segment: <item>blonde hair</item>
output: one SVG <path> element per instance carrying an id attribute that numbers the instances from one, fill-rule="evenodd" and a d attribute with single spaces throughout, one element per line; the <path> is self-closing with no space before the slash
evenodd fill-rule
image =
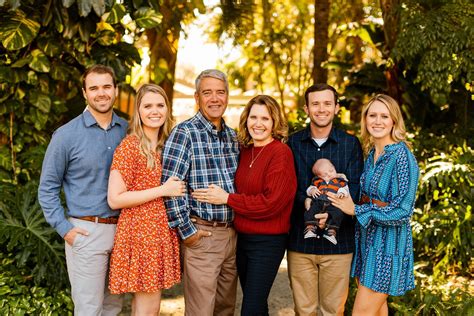
<path id="1" fill-rule="evenodd" d="M 268 110 L 273 121 L 272 132 L 272 136 L 277 139 L 284 143 L 288 140 L 288 125 L 286 119 L 283 114 L 281 107 L 275 99 L 270 96 L 266 95 L 257 95 L 250 100 L 244 108 L 241 114 L 240 119 L 238 137 L 239 142 L 245 147 L 254 142 L 253 141 L 247 127 L 247 122 L 249 114 L 251 109 L 254 104 L 264 105 Z"/>
<path id="2" fill-rule="evenodd" d="M 372 137 L 367 129 L 366 122 L 366 118 L 369 109 L 374 102 L 378 101 L 384 104 L 387 108 L 389 112 L 390 116 L 394 123 L 391 133 L 391 138 L 396 142 L 403 142 L 409 145 L 406 139 L 406 131 L 405 126 L 400 107 L 395 99 L 387 95 L 383 94 L 377 94 L 363 107 L 361 115 L 361 136 L 363 148 L 365 153 L 367 154 L 373 146 L 374 142 Z"/>
<path id="3" fill-rule="evenodd" d="M 153 152 L 159 153 L 163 148 L 164 144 L 170 133 L 174 123 L 174 121 L 169 100 L 164 90 L 159 86 L 155 84 L 144 84 L 139 89 L 136 96 L 134 106 L 134 112 L 130 123 L 129 130 L 129 135 L 136 135 L 140 141 L 140 152 L 147 160 L 147 168 L 153 169 L 156 167 Z M 165 122 L 161 127 L 158 134 L 158 140 L 156 148 L 151 148 L 151 141 L 145 134 L 143 130 L 142 123 L 139 112 L 139 110 L 143 98 L 146 93 L 155 93 L 160 95 L 164 98 L 167 109 L 167 116 Z"/>

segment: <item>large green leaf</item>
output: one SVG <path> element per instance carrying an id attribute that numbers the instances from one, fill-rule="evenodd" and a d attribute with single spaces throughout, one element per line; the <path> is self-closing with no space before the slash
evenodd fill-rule
<path id="1" fill-rule="evenodd" d="M 36 90 L 32 90 L 30 93 L 29 97 L 29 101 L 36 107 L 45 113 L 49 113 L 51 106 L 51 100 L 49 96 L 48 95 Z"/>
<path id="2" fill-rule="evenodd" d="M 92 6 L 92 0 L 77 0 L 78 10 L 79 10 L 79 14 L 81 17 L 85 17 L 90 13 Z"/>
<path id="3" fill-rule="evenodd" d="M 151 8 L 147 7 L 140 7 L 135 13 L 135 20 L 138 26 L 144 28 L 152 28 L 156 27 L 160 25 L 162 21 L 162 15 Z"/>
<path id="4" fill-rule="evenodd" d="M 31 69 L 32 69 L 38 72 L 44 72 L 46 73 L 50 71 L 50 63 L 48 58 L 41 50 L 37 49 L 36 49 L 31 52 L 32 60 L 29 65 Z"/>
<path id="5" fill-rule="evenodd" d="M 114 24 L 119 23 L 126 13 L 126 9 L 125 8 L 122 4 L 116 3 L 115 3 L 110 12 L 106 20 L 107 23 Z"/>
<path id="6" fill-rule="evenodd" d="M 26 57 L 22 58 L 18 60 L 11 65 L 12 68 L 20 68 L 30 63 L 32 59 L 31 55 Z"/>
<path id="7" fill-rule="evenodd" d="M 41 38 L 38 42 L 38 46 L 47 56 L 52 57 L 59 55 L 62 51 L 60 44 L 57 43 L 57 41 L 44 38 Z"/>
<path id="8" fill-rule="evenodd" d="M 24 12 L 20 10 L 17 10 L 12 13 L 8 13 L 0 19 L 0 39 L 4 47 L 8 50 L 17 50 L 22 48 L 28 45 L 36 36 L 39 30 L 40 25 L 37 21 L 27 18 Z"/>
<path id="9" fill-rule="evenodd" d="M 165 59 L 161 58 L 160 58 L 156 64 L 153 73 L 153 81 L 157 84 L 161 83 L 165 78 L 166 80 L 166 76 L 169 71 L 169 67 L 167 62 Z"/>
<path id="10" fill-rule="evenodd" d="M 52 78 L 59 81 L 67 81 L 69 77 L 69 71 L 68 67 L 64 64 L 60 62 L 53 62 L 50 73 Z"/>
<path id="11" fill-rule="evenodd" d="M 105 0 L 95 0 L 93 1 L 92 2 L 92 6 L 94 10 L 97 15 L 97 16 L 101 17 L 105 12 L 106 7 L 105 2 Z"/>

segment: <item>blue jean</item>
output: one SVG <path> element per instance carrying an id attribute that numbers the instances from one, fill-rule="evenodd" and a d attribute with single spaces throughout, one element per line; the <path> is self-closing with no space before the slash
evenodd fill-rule
<path id="1" fill-rule="evenodd" d="M 239 233 L 237 243 L 237 269 L 243 294 L 243 298 L 241 310 L 241 315 L 249 316 L 258 315 L 268 315 L 268 297 L 286 249 L 288 234 L 270 235 L 245 234 Z"/>

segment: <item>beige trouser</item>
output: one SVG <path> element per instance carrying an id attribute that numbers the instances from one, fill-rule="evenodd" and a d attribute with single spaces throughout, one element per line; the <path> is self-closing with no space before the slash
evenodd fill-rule
<path id="1" fill-rule="evenodd" d="M 102 224 L 71 218 L 68 220 L 76 227 L 83 228 L 89 232 L 88 236 L 78 234 L 75 239 L 72 247 L 66 242 L 65 249 L 68 273 L 71 285 L 72 298 L 74 303 L 74 315 L 77 316 L 114 316 L 121 312 L 122 306 L 122 295 L 111 295 L 107 287 L 108 281 L 108 270 L 110 253 L 113 247 L 116 224 Z"/>
<path id="2" fill-rule="evenodd" d="M 325 316 L 332 315 L 344 315 L 344 307 L 348 294 L 352 254 L 332 255 L 317 255 L 288 251 L 287 257 L 288 263 L 288 272 L 294 300 L 296 315 L 321 315 Z"/>
<path id="3" fill-rule="evenodd" d="M 232 228 L 216 227 L 212 227 L 195 224 L 198 229 L 212 232 L 212 236 L 208 237 L 202 237 L 198 244 L 192 247 L 182 246 L 182 251 L 184 272 L 183 276 L 185 304 L 185 315 L 188 316 L 225 316 L 234 314 L 236 297 L 237 276 L 236 263 L 236 231 Z"/>

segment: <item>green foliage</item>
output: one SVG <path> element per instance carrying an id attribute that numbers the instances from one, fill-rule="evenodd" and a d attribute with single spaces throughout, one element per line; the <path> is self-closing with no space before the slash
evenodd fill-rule
<path id="1" fill-rule="evenodd" d="M 0 3 L 0 43 L 0 142 L 3 146 L 0 151 L 0 181 L 21 184 L 39 176 L 40 168 L 30 168 L 32 152 L 37 148 L 42 149 L 49 139 L 51 132 L 65 120 L 71 119 L 67 115 L 80 113 L 84 106 L 81 91 L 81 75 L 85 68 L 97 63 L 108 65 L 114 69 L 120 86 L 126 86 L 126 76 L 130 74 L 131 67 L 141 60 L 136 48 L 130 42 L 143 31 L 133 23 L 124 24 L 123 18 L 127 11 L 140 27 L 156 27 L 161 21 L 161 15 L 147 2 L 128 1 L 118 4 L 114 1 L 72 0 L 53 0 L 45 2 L 38 0 L 4 1 Z"/>
<path id="2" fill-rule="evenodd" d="M 474 80 L 474 45 L 472 40 L 474 36 L 474 4 L 470 1 L 445 0 L 441 1 L 419 1 L 405 0 L 401 8 L 401 21 L 400 30 L 396 46 L 392 53 L 397 62 L 404 61 L 408 69 L 415 72 L 413 83 L 420 84 L 421 91 L 428 91 L 434 103 L 438 105 L 443 105 L 449 102 L 449 98 L 455 83 L 459 83 L 466 91 L 474 92 L 474 87 L 471 86 Z"/>
<path id="3" fill-rule="evenodd" d="M 67 274 L 64 257 L 64 243 L 57 233 L 45 220 L 37 199 L 37 183 L 30 182 L 24 186 L 17 187 L 7 183 L 0 184 L 0 191 L 3 193 L 0 201 L 0 251 L 6 253 L 15 254 L 11 256 L 15 261 L 15 265 L 20 268 L 29 267 L 30 272 L 33 276 L 34 281 L 38 284 L 42 282 L 52 287 L 56 286 L 61 287 L 67 283 Z"/>
<path id="4" fill-rule="evenodd" d="M 420 161 L 422 166 L 417 207 L 414 216 L 414 242 L 415 252 L 419 261 L 428 263 L 427 268 L 433 270 L 435 276 L 443 276 L 450 270 L 461 274 L 468 273 L 473 255 L 474 237 L 472 233 L 473 224 L 472 209 L 474 202 L 474 150 L 466 145 L 460 138 L 459 144 L 453 143 L 448 146 L 447 150 Z"/>
<path id="5" fill-rule="evenodd" d="M 68 290 L 52 290 L 51 288 L 38 286 L 32 280 L 33 277 L 30 270 L 25 268 L 19 268 L 14 264 L 15 260 L 9 256 L 0 252 L 0 264 L 3 268 L 0 272 L 0 314 L 5 315 L 62 315 L 72 315 L 73 311 L 73 304 Z"/>
<path id="6" fill-rule="evenodd" d="M 403 296 L 389 298 L 389 310 L 395 315 L 418 315 L 422 316 L 437 315 L 443 316 L 451 315 L 455 316 L 460 315 L 472 315 L 474 311 L 474 299 L 469 293 L 468 284 L 466 284 L 466 279 L 462 280 L 458 280 L 459 284 L 454 289 L 451 282 L 440 282 L 435 279 L 417 274 L 417 284 L 415 289 Z"/>

